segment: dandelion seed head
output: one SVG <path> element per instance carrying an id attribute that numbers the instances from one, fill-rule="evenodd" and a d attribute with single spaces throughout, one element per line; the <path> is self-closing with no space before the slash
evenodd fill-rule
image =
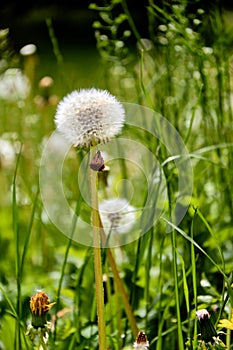
<path id="1" fill-rule="evenodd" d="M 55 121 L 57 128 L 72 145 L 80 147 L 89 147 L 96 144 L 106 142 L 121 131 L 125 117 L 125 112 L 121 103 L 112 95 L 107 91 L 93 88 L 91 89 L 82 89 L 78 91 L 76 90 L 64 97 L 62 101 L 58 105 L 55 117 Z"/>
<path id="2" fill-rule="evenodd" d="M 36 45 L 32 44 L 28 44 L 24 46 L 20 49 L 20 54 L 23 56 L 28 56 L 32 55 L 36 53 L 37 49 Z"/>
<path id="3" fill-rule="evenodd" d="M 0 162 L 1 166 L 6 166 L 6 167 L 11 165 L 14 164 L 15 158 L 15 150 L 13 146 L 10 141 L 2 138 L 0 138 Z"/>
<path id="4" fill-rule="evenodd" d="M 28 97 L 31 88 L 29 80 L 27 77 L 20 69 L 16 68 L 8 68 L 4 73 L 0 75 L 0 98 L 4 100 L 11 101 L 17 101 L 26 99 Z"/>
<path id="5" fill-rule="evenodd" d="M 111 199 L 107 199 L 100 203 L 99 208 L 101 219 L 104 227 L 106 231 L 110 230 L 110 229 L 116 233 L 124 233 L 129 232 L 133 225 L 135 221 L 135 208 L 129 204 L 125 198 L 113 198 Z"/>

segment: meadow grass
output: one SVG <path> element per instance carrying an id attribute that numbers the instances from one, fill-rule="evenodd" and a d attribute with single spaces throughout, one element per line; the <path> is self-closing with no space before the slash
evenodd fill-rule
<path id="1" fill-rule="evenodd" d="M 91 75 L 87 66 L 88 78 L 73 75 L 73 68 L 67 64 L 65 55 L 60 51 L 59 40 L 54 32 L 51 20 L 46 19 L 51 42 L 51 49 L 58 64 L 45 69 L 36 61 L 36 73 L 29 96 L 22 100 L 0 100 L 1 123 L 0 158 L 1 209 L 0 232 L 1 251 L 0 260 L 0 348 L 12 350 L 32 349 L 32 342 L 25 334 L 31 319 L 29 302 L 36 289 L 43 289 L 56 304 L 48 314 L 55 328 L 49 337 L 47 349 L 98 349 L 98 325 L 97 321 L 93 249 L 74 240 L 79 217 L 90 223 L 91 209 L 82 192 L 83 185 L 78 186 L 78 175 L 86 155 L 81 151 L 69 150 L 63 164 L 62 184 L 67 201 L 75 213 L 67 238 L 49 219 L 40 195 L 39 174 L 43 147 L 55 128 L 53 120 L 58 101 L 71 90 L 86 87 L 106 88 L 122 101 L 141 105 L 162 115 L 175 127 L 187 148 L 193 172 L 188 178 L 192 180 L 192 196 L 179 198 L 177 163 L 183 154 L 170 154 L 165 144 L 148 133 L 127 124 L 121 135 L 141 143 L 156 157 L 161 173 L 157 173 L 157 164 L 153 174 L 146 174 L 147 178 L 125 158 L 112 161 L 107 179 L 99 178 L 99 200 L 124 193 L 127 197 L 130 187 L 125 183 L 115 187 L 120 180 L 129 180 L 134 186 L 132 203 L 139 217 L 146 202 L 149 188 L 153 197 L 150 202 L 156 209 L 150 216 L 145 210 L 141 217 L 141 227 L 155 221 L 143 235 L 128 244 L 115 248 L 100 249 L 103 275 L 106 340 L 108 349 L 130 348 L 134 343 L 136 330 L 144 330 L 150 343 L 150 350 L 222 348 L 219 344 L 202 344 L 195 312 L 199 309 L 208 309 L 217 331 L 224 330 L 217 326 L 220 319 L 230 319 L 233 306 L 232 275 L 232 234 L 233 212 L 232 177 L 233 152 L 232 113 L 232 27 L 226 22 L 227 14 L 215 6 L 208 11 L 199 7 L 192 11 L 182 2 L 173 5 L 162 2 L 163 6 L 157 6 L 154 1 L 148 1 L 147 14 L 148 37 L 143 38 L 126 1 L 111 1 L 102 7 L 92 4 L 89 9 L 100 15 L 94 26 L 99 58 L 89 66 L 94 68 Z M 12 59 L 2 41 L 0 48 L 4 52 L 8 67 L 25 68 L 17 55 Z M 39 78 L 47 74 L 52 75 L 55 84 L 46 93 L 38 87 Z M 187 206 L 187 210 L 181 222 L 177 226 L 173 213 L 177 201 L 180 210 Z M 231 331 L 220 336 L 228 348 L 232 348 Z M 161 217 L 156 220 L 156 210 L 164 205 Z M 162 205 L 158 196 L 166 192 Z M 160 175 L 162 179 L 160 187 L 155 184 Z M 164 138 L 171 136 L 161 127 Z M 85 174 L 80 177 L 85 180 Z"/>

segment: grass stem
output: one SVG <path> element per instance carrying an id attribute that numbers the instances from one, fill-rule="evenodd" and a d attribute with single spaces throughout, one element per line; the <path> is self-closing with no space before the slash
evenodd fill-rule
<path id="1" fill-rule="evenodd" d="M 178 278 L 177 259 L 177 255 L 176 248 L 177 250 L 176 239 L 176 233 L 174 229 L 172 229 L 171 236 L 172 245 L 173 265 L 174 282 L 175 286 L 175 293 L 176 307 L 177 327 L 178 335 L 178 339 L 179 349 L 182 350 L 184 349 L 184 345 L 182 331 L 182 327 L 180 310 L 179 291 L 178 282 Z"/>
<path id="2" fill-rule="evenodd" d="M 19 240 L 18 209 L 17 205 L 16 186 L 16 180 L 19 164 L 19 162 L 22 150 L 22 144 L 17 158 L 15 171 L 14 174 L 13 180 L 12 205 L 12 211 L 13 227 L 15 246 L 15 271 L 16 275 L 17 293 L 16 310 L 17 316 L 16 320 L 15 339 L 15 350 L 21 349 L 20 323 L 22 310 L 21 309 L 21 279 L 20 256 L 20 245 Z"/>
<path id="3" fill-rule="evenodd" d="M 65 273 L 65 269 L 67 262 L 69 253 L 76 227 L 77 222 L 81 208 L 82 198 L 79 192 L 78 191 L 77 201 L 75 210 L 72 222 L 71 230 L 64 257 L 62 265 L 60 277 L 57 292 L 56 301 L 57 299 L 56 306 L 56 314 L 58 313 L 60 305 L 60 299 L 62 284 L 64 277 Z M 57 317 L 55 322 L 54 329 L 54 342 L 56 339 L 56 335 Z"/>

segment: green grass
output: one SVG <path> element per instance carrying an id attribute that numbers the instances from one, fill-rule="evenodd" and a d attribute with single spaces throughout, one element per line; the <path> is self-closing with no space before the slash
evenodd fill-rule
<path id="1" fill-rule="evenodd" d="M 190 12 L 181 3 L 176 6 L 166 5 L 158 7 L 154 1 L 148 1 L 148 40 L 141 43 L 142 51 L 135 46 L 141 35 L 126 1 L 109 1 L 109 7 L 101 8 L 94 6 L 100 22 L 94 23 L 98 52 L 88 49 L 81 51 L 71 48 L 70 52 L 64 52 L 49 22 L 51 46 L 47 54 L 39 56 L 31 94 L 23 103 L 0 100 L 1 124 L 1 139 L 10 145 L 14 156 L 4 155 L 0 141 L 0 206 L 1 210 L 0 229 L 0 339 L 5 349 L 32 349 L 32 343 L 25 333 L 31 318 L 28 301 L 38 288 L 47 293 L 51 302 L 58 302 L 49 313 L 49 317 L 55 324 L 56 331 L 50 335 L 49 349 L 98 349 L 98 343 L 93 250 L 72 240 L 74 231 L 70 231 L 70 239 L 61 233 L 47 216 L 39 190 L 40 161 L 45 143 L 55 129 L 54 118 L 57 103 L 35 104 L 35 97 L 42 93 L 37 85 L 42 76 L 51 75 L 54 81 L 50 95 L 57 95 L 57 101 L 74 89 L 94 87 L 107 89 L 121 101 L 138 104 L 154 111 L 154 127 L 163 137 L 159 140 L 140 128 L 126 125 L 121 136 L 141 144 L 151 153 L 138 153 L 140 148 L 121 149 L 121 141 L 101 147 L 114 158 L 109 164 L 108 187 L 99 179 L 99 200 L 125 194 L 135 208 L 137 217 L 143 213 L 136 236 L 148 225 L 147 232 L 138 239 L 109 251 L 102 248 L 107 344 L 110 349 L 121 349 L 135 342 L 133 319 L 121 298 L 125 291 L 138 329 L 146 332 L 151 349 L 191 349 L 186 342 L 192 339 L 193 349 L 201 349 L 197 336 L 199 330 L 195 314 L 196 309 L 207 308 L 216 327 L 220 318 L 229 318 L 233 305 L 232 278 L 232 250 L 233 199 L 232 192 L 233 138 L 232 127 L 233 116 L 232 103 L 232 23 L 215 7 L 205 14 L 199 9 Z M 68 203 L 83 220 L 90 220 L 90 207 L 77 186 L 79 167 L 84 158 L 84 153 L 70 150 L 64 162 L 62 184 Z M 172 136 L 156 118 L 161 114 L 176 130 L 187 148 L 193 173 L 186 176 L 181 151 L 167 149 L 166 144 Z M 192 194 L 179 198 L 179 175 L 192 181 Z M 160 210 L 163 215 L 150 226 L 157 213 L 142 209 L 146 202 Z M 21 67 L 20 59 L 13 61 L 0 41 L 0 49 L 5 52 L 8 65 Z M 176 224 L 174 211 L 188 206 L 182 221 Z M 229 332 L 221 338 L 231 349 L 233 344 Z M 153 161 L 154 156 L 157 162 L 151 174 L 144 173 Z M 129 180 L 134 188 L 131 196 L 131 187 L 123 179 Z M 145 112 L 145 128 L 150 119 Z M 73 230 L 79 225 L 73 217 Z M 148 190 L 152 198 L 147 202 Z M 126 156 L 116 160 L 118 154 Z"/>

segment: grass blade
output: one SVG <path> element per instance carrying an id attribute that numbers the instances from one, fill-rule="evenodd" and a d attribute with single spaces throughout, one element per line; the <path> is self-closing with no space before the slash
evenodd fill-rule
<path id="1" fill-rule="evenodd" d="M 168 224 L 175 230 L 179 233 L 186 239 L 189 241 L 203 253 L 211 262 L 216 268 L 223 276 L 227 281 L 228 279 L 224 272 L 221 268 L 209 255 L 193 238 L 188 236 L 184 231 L 168 220 L 166 218 L 162 217 L 161 219 Z"/>
<path id="2" fill-rule="evenodd" d="M 15 333 L 15 350 L 20 350 L 21 348 L 20 326 L 21 312 L 21 280 L 20 257 L 20 250 L 19 235 L 18 214 L 18 210 L 16 192 L 16 181 L 19 164 L 20 159 L 23 145 L 21 145 L 19 153 L 17 158 L 15 170 L 13 179 L 12 202 L 12 213 L 13 227 L 15 246 L 15 269 L 17 289 L 16 314 L 17 313 Z"/>

